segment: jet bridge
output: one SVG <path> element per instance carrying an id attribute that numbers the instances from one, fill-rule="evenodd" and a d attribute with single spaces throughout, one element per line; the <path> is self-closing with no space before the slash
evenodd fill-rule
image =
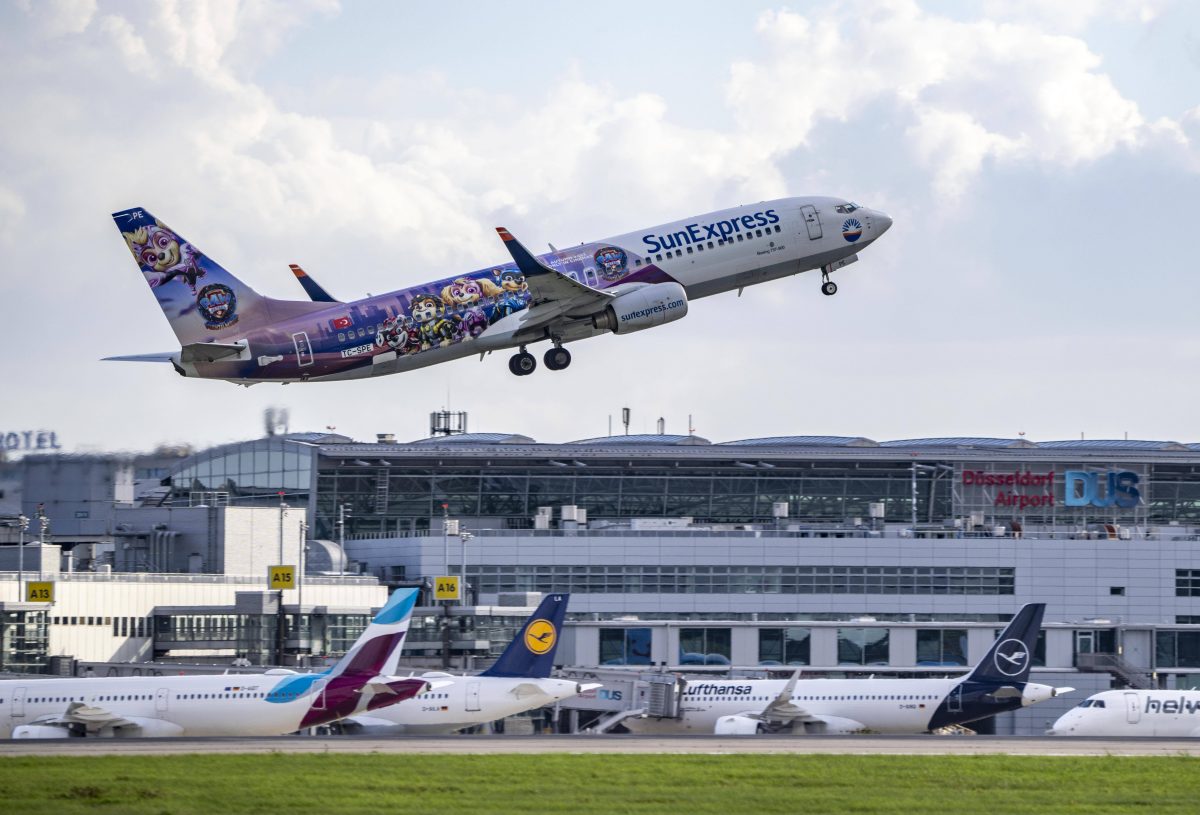
<path id="1" fill-rule="evenodd" d="M 626 670 L 601 668 L 584 671 L 566 671 L 565 675 L 581 681 L 602 683 L 602 687 L 561 701 L 559 709 L 581 713 L 588 712 L 601 714 L 585 729 L 589 732 L 603 733 L 618 725 L 622 721 L 633 716 L 652 716 L 658 718 L 674 718 L 679 716 L 682 693 L 687 681 L 674 674 L 636 673 Z M 582 717 L 573 714 L 572 722 L 578 722 Z"/>

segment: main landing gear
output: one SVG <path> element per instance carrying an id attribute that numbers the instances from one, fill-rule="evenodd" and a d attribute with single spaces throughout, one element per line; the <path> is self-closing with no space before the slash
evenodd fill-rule
<path id="1" fill-rule="evenodd" d="M 509 368 L 512 373 L 519 376 L 525 376 L 530 374 L 537 368 L 536 358 L 522 347 L 520 352 L 512 356 L 509 361 Z M 571 362 L 571 354 L 567 349 L 561 346 L 556 346 L 546 351 L 543 357 L 543 361 L 547 369 L 555 371 L 567 368 Z"/>

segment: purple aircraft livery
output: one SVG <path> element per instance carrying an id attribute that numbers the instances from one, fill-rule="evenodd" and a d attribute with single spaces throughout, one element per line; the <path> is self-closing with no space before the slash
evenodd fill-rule
<path id="1" fill-rule="evenodd" d="M 311 300 L 280 300 L 262 296 L 143 209 L 128 209 L 112 216 L 181 345 L 179 351 L 108 358 L 117 360 L 170 362 L 180 375 L 227 380 L 238 384 L 353 379 L 401 372 L 479 353 L 517 347 L 508 364 L 514 375 L 529 375 L 538 364 L 526 347 L 541 340 L 551 342 L 542 359 L 547 368 L 560 371 L 571 363 L 568 343 L 605 333 L 627 334 L 682 319 L 691 300 L 811 270 L 820 270 L 825 295 L 838 291 L 830 273 L 858 260 L 858 253 L 881 236 L 893 223 L 887 215 L 839 198 L 805 197 L 779 199 L 698 216 L 535 257 L 503 227 L 497 230 L 514 261 L 351 303 L 337 301 L 295 264 L 291 268 Z"/>

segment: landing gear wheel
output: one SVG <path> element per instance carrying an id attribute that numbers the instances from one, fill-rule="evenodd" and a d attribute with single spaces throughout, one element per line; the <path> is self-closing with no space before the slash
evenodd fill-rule
<path id="1" fill-rule="evenodd" d="M 533 355 L 523 351 L 510 357 L 509 366 L 510 370 L 514 375 L 523 376 L 531 374 L 537 368 L 537 362 Z"/>
<path id="2" fill-rule="evenodd" d="M 824 295 L 829 296 L 835 295 L 838 289 L 837 284 L 830 280 L 826 280 L 821 286 L 821 290 Z"/>
<path id="3" fill-rule="evenodd" d="M 567 368 L 571 362 L 571 354 L 566 348 L 560 347 L 555 347 L 548 350 L 543 357 L 543 362 L 548 370 L 557 371 Z"/>

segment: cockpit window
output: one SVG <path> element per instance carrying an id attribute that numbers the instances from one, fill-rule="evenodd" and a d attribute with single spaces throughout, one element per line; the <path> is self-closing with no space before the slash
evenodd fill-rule
<path id="1" fill-rule="evenodd" d="M 1101 700 L 1094 700 L 1092 706 L 1099 708 L 1105 708 L 1106 706 L 1105 701 Z"/>
<path id="2" fill-rule="evenodd" d="M 1083 708 L 1093 707 L 1102 708 L 1106 707 L 1105 701 L 1096 699 L 1088 699 L 1079 703 L 1078 707 Z"/>
<path id="3" fill-rule="evenodd" d="M 849 203 L 837 205 L 834 210 L 840 214 L 849 214 L 863 207 L 853 202 L 847 202 Z"/>

